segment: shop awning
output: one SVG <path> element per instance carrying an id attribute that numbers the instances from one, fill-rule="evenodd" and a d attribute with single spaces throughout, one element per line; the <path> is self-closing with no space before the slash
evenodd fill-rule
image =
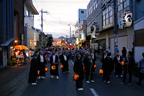
<path id="1" fill-rule="evenodd" d="M 9 46 L 10 43 L 13 42 L 14 38 L 12 39 L 11 39 L 2 44 L 0 44 L 1 47 L 5 47 Z"/>

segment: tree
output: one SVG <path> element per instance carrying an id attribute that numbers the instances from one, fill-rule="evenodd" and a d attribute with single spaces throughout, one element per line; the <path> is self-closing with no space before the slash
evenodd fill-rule
<path id="1" fill-rule="evenodd" d="M 48 40 L 47 47 L 51 47 L 52 46 L 53 38 L 54 37 L 49 37 Z"/>

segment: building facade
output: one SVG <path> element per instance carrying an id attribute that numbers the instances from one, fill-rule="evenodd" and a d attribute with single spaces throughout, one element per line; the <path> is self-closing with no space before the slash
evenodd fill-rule
<path id="1" fill-rule="evenodd" d="M 90 34 L 89 29 L 90 31 L 89 25 L 91 25 L 92 21 L 95 19 L 95 20 L 98 24 L 100 33 L 98 37 L 97 38 L 93 38 L 92 43 L 95 43 L 95 47 L 98 48 L 99 48 L 101 45 L 103 50 L 107 50 L 109 47 L 111 50 L 112 54 L 114 54 L 114 49 L 115 51 L 114 44 L 114 11 L 114 0 L 91 0 L 89 4 L 88 5 L 88 18 L 91 18 L 87 20 L 88 27 L 88 31 Z M 123 47 L 127 47 L 125 48 L 129 51 L 132 51 L 133 49 L 133 28 L 132 24 L 131 26 L 126 28 L 124 27 L 120 29 L 119 28 L 119 18 L 120 20 L 123 16 L 124 12 L 126 12 L 128 9 L 131 12 L 133 12 L 133 1 L 131 0 L 117 0 L 117 18 L 118 24 L 116 24 L 118 27 L 118 31 L 117 29 L 118 35 L 118 49 L 120 53 L 121 54 L 122 54 L 121 51 Z M 92 7 L 95 3 L 93 2 L 97 2 L 97 6 L 96 8 Z M 92 19 L 93 17 L 94 19 Z"/>
<path id="2" fill-rule="evenodd" d="M 78 23 L 79 23 L 84 20 L 87 20 L 87 9 L 79 9 L 78 12 Z"/>
<path id="3" fill-rule="evenodd" d="M 32 0 L 25 0 L 24 7 L 24 25 L 25 29 L 24 30 L 24 46 L 25 44 L 28 48 L 35 49 L 35 46 L 38 46 L 39 38 L 39 33 L 35 30 L 34 25 L 34 15 L 38 15 L 38 12 L 34 6 Z"/>
<path id="4" fill-rule="evenodd" d="M 134 40 L 134 56 L 137 63 L 140 59 L 141 57 L 142 59 L 142 55 L 141 55 L 144 51 L 144 41 L 143 43 L 144 39 L 144 11 L 140 9 L 144 9 L 144 5 L 143 7 L 144 3 L 144 0 L 133 0 L 133 4 L 135 5 L 132 5 L 136 7 L 132 8 L 135 10 L 133 10 L 134 16 L 133 15 L 134 19 L 134 35 L 135 33 Z"/>
<path id="5" fill-rule="evenodd" d="M 9 52 L 8 54 L 11 45 L 13 45 L 14 37 L 14 0 L 0 0 L 0 13 L 1 11 L 0 20 L 0 59 L 1 57 L 0 62 L 0 68 L 6 67 L 7 65 L 7 60 L 8 56 Z"/>

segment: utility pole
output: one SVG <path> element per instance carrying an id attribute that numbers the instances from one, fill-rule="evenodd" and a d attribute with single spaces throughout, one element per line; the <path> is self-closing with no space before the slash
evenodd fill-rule
<path id="1" fill-rule="evenodd" d="M 70 26 L 70 52 L 71 50 L 71 23 L 67 26 Z"/>
<path id="2" fill-rule="evenodd" d="M 118 51 L 118 38 L 117 25 L 117 0 L 114 0 L 114 33 L 113 31 L 114 35 L 114 47 L 115 53 L 114 51 L 115 54 L 115 56 Z"/>
<path id="3" fill-rule="evenodd" d="M 41 11 L 41 29 L 42 35 L 41 33 L 42 43 L 43 48 L 44 46 L 44 41 L 43 38 L 44 40 L 43 34 L 44 36 L 43 31 L 43 13 L 49 13 L 47 11 L 43 11 L 43 8 Z"/>

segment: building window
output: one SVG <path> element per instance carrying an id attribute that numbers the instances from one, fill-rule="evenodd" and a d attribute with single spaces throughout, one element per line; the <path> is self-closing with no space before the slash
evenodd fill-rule
<path id="1" fill-rule="evenodd" d="M 81 14 L 84 14 L 84 11 L 81 11 Z"/>

